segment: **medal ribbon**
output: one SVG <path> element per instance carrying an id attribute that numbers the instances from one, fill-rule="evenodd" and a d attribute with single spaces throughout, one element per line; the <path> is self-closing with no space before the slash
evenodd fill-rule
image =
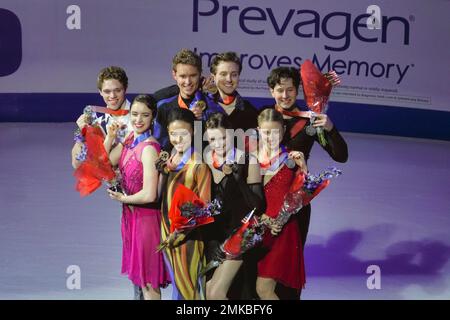
<path id="1" fill-rule="evenodd" d="M 289 111 L 284 109 L 277 105 L 275 105 L 275 110 L 283 114 L 291 117 L 300 118 L 311 118 L 312 114 L 312 112 L 310 111 L 298 111 L 300 110 L 293 111 Z"/>
<path id="2" fill-rule="evenodd" d="M 243 108 L 242 98 L 241 97 L 237 91 L 233 91 L 235 92 L 230 96 L 228 96 L 223 100 L 221 97 L 219 93 L 208 93 L 207 97 L 208 99 L 208 106 L 215 112 L 219 112 L 226 115 L 226 113 L 222 106 L 218 103 L 222 103 L 223 105 L 227 105 L 231 104 L 235 101 L 236 101 L 235 106 L 236 109 L 242 110 Z"/>
<path id="3" fill-rule="evenodd" d="M 184 153 L 180 162 L 176 167 L 171 163 L 171 159 L 168 160 L 168 164 L 167 166 L 170 171 L 178 172 L 179 171 L 183 168 L 188 161 L 190 159 L 193 152 L 193 148 L 192 147 L 189 149 Z"/>
<path id="4" fill-rule="evenodd" d="M 295 137 L 305 126 L 308 118 L 309 120 L 312 116 L 312 112 L 310 111 L 291 111 L 285 110 L 277 105 L 275 105 L 275 110 L 283 114 L 284 115 L 290 116 L 296 118 L 298 118 L 298 120 L 295 124 L 290 130 L 290 135 L 291 139 Z"/>
<path id="5" fill-rule="evenodd" d="M 229 157 L 227 153 L 226 158 L 220 166 L 218 161 L 217 158 L 215 151 L 212 151 L 212 153 L 213 167 L 218 170 L 222 170 L 224 164 L 228 163 L 229 162 L 234 162 L 236 155 L 236 151 L 234 147 L 231 151 L 231 157 Z"/>
<path id="6" fill-rule="evenodd" d="M 192 110 L 192 109 L 196 104 L 196 103 L 202 99 L 202 95 L 200 91 L 198 89 L 195 94 L 194 98 L 188 107 L 181 96 L 181 94 L 178 95 L 178 103 L 181 108 Z"/>
<path id="7" fill-rule="evenodd" d="M 288 158 L 288 153 L 284 145 L 282 145 L 281 144 L 279 153 L 267 161 L 262 161 L 260 162 L 260 166 L 263 170 L 267 171 L 271 171 L 274 172 L 285 163 Z"/>
<path id="8" fill-rule="evenodd" d="M 233 95 L 226 95 L 225 99 L 222 99 L 221 95 L 219 93 L 218 96 L 218 102 L 223 104 L 225 105 L 229 105 L 235 101 L 237 95 L 238 95 L 237 91 L 235 91 L 231 94 Z"/>
<path id="9" fill-rule="evenodd" d="M 97 106 L 90 106 L 94 112 L 103 113 L 109 114 L 115 116 L 123 116 L 128 114 L 129 112 L 129 110 L 125 110 L 121 109 L 117 110 L 113 110 L 109 108 L 105 107 Z"/>
<path id="10" fill-rule="evenodd" d="M 130 144 L 128 148 L 131 149 L 132 149 L 138 145 L 141 142 L 151 137 L 151 133 L 150 131 L 146 131 L 140 135 L 135 139 L 134 139 L 133 143 Z"/>

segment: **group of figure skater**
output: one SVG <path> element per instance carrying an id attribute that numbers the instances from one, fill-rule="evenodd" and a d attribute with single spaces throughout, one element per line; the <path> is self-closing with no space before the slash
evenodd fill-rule
<path id="1" fill-rule="evenodd" d="M 161 288 L 172 285 L 173 299 L 298 299 L 305 284 L 305 271 L 303 255 L 310 221 L 311 205 L 305 206 L 284 225 L 279 225 L 275 220 L 297 171 L 306 172 L 310 152 L 318 137 L 306 133 L 307 126 L 323 128 L 327 142 L 323 148 L 334 161 L 345 162 L 348 157 L 347 145 L 327 114 L 317 114 L 311 122 L 296 102 L 301 82 L 299 70 L 292 67 L 279 67 L 272 70 L 267 79 L 268 89 L 274 100 L 273 105 L 256 108 L 237 92 L 242 66 L 239 57 L 235 52 L 226 52 L 215 55 L 210 64 L 210 75 L 204 78 L 201 58 L 191 50 L 183 49 L 174 56 L 172 63 L 172 76 L 176 83 L 150 94 L 140 94 L 130 103 L 127 99 L 128 79 L 125 71 L 121 67 L 112 66 L 101 69 L 97 81 L 98 90 L 110 112 L 103 114 L 104 147 L 112 165 L 120 171 L 123 191 L 108 190 L 109 197 L 122 203 L 122 273 L 127 275 L 135 287 L 135 297 L 143 299 L 161 299 Z M 203 202 L 208 203 L 216 199 L 221 203 L 220 214 L 216 215 L 213 222 L 189 231 L 171 232 L 170 212 L 174 195 L 182 186 L 192 190 Z M 226 259 L 217 267 L 204 275 L 200 272 L 218 253 L 220 246 L 241 223 L 242 219 L 252 210 L 259 220 L 265 221 L 269 229 L 260 245 L 233 259 Z M 77 141 L 72 150 L 72 166 L 77 169 L 82 163 L 78 156 L 83 149 L 82 142 Z M 76 122 L 80 129 L 90 123 L 83 113 Z M 159 244 L 167 240 L 171 244 L 160 251 L 156 250 Z M 159 157 L 163 151 L 168 151 L 169 157 Z"/>

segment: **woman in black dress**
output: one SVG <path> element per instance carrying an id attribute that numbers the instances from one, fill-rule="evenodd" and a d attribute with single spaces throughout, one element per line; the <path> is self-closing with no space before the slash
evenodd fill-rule
<path id="1" fill-rule="evenodd" d="M 209 146 L 205 149 L 204 156 L 205 161 L 210 167 L 213 179 L 212 184 L 213 197 L 222 201 L 222 209 L 221 214 L 217 216 L 215 221 L 207 230 L 207 260 L 212 260 L 219 251 L 219 245 L 237 228 L 241 225 L 242 218 L 254 208 L 256 215 L 261 215 L 265 208 L 265 203 L 259 167 L 256 158 L 252 159 L 242 151 L 234 147 L 232 125 L 224 114 L 219 113 L 211 115 L 206 124 Z M 243 262 L 242 256 L 234 260 L 226 260 L 216 268 L 206 286 L 207 299 L 225 299 L 232 283 Z M 248 279 L 240 282 L 242 291 L 251 291 L 239 298 L 251 298 L 255 282 Z M 232 298 L 237 298 L 233 294 Z"/>

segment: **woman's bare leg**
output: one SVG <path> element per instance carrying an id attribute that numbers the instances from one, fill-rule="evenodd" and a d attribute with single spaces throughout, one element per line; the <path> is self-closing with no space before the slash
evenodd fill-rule
<path id="1" fill-rule="evenodd" d="M 241 266 L 243 262 L 242 260 L 226 260 L 218 266 L 214 272 L 212 279 L 208 281 L 207 288 L 207 300 L 227 300 L 227 293 L 229 289 L 236 274 Z"/>
<path id="2" fill-rule="evenodd" d="M 256 285 L 256 289 L 257 293 L 261 300 L 279 300 L 279 298 L 276 294 L 275 292 L 276 284 L 277 284 L 275 280 L 270 278 L 266 278 L 258 277 L 257 280 Z"/>
<path id="3" fill-rule="evenodd" d="M 145 286 L 147 287 L 142 287 L 143 297 L 144 295 L 144 300 L 161 300 L 161 295 L 160 288 L 154 289 L 156 288 L 153 288 L 149 285 Z"/>

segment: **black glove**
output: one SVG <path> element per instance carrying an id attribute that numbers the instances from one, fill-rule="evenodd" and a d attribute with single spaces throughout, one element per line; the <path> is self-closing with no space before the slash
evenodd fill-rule
<path id="1" fill-rule="evenodd" d="M 265 211 L 266 206 L 264 193 L 263 188 L 261 183 L 247 184 L 248 168 L 247 164 L 243 164 L 243 160 L 242 157 L 238 164 L 236 163 L 232 165 L 233 177 L 236 181 L 239 188 L 248 206 L 252 208 L 256 208 L 255 214 L 259 216 Z M 245 162 L 248 163 L 248 155 L 245 155 Z"/>

